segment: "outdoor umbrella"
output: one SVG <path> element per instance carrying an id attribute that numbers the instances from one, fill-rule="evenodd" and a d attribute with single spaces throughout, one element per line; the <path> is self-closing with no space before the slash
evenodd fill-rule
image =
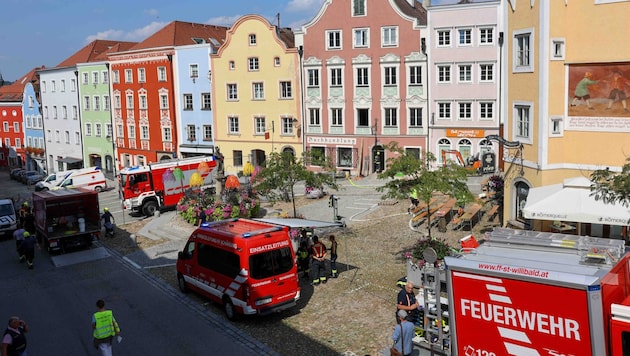
<path id="1" fill-rule="evenodd" d="M 208 173 L 210 170 L 210 168 L 207 162 L 203 161 L 201 162 L 200 162 L 197 168 L 197 171 L 202 174 L 204 173 Z"/>
<path id="2" fill-rule="evenodd" d="M 194 173 L 193 173 L 190 179 L 189 184 L 191 187 L 196 186 L 202 186 L 204 182 L 204 180 L 200 173 L 196 172 Z"/>
<path id="3" fill-rule="evenodd" d="M 226 179 L 225 184 L 225 188 L 228 189 L 237 189 L 240 187 L 240 183 L 238 179 L 239 178 L 234 175 L 229 175 Z"/>
<path id="4" fill-rule="evenodd" d="M 563 221 L 582 223 L 627 226 L 630 220 L 630 210 L 621 204 L 607 203 L 601 200 L 595 200 L 590 189 L 591 184 L 590 180 L 584 177 L 566 178 L 563 183 L 539 187 L 530 189 L 523 211 L 524 217 L 529 219 Z"/>

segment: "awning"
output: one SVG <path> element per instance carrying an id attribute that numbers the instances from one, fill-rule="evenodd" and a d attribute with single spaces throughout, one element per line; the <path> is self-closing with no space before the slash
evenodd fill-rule
<path id="1" fill-rule="evenodd" d="M 563 183 L 540 187 L 530 189 L 523 211 L 524 217 L 529 219 L 562 221 L 597 224 L 627 226 L 630 221 L 630 210 L 621 204 L 615 203 L 605 203 L 601 200 L 596 200 L 591 194 L 590 186 L 591 182 L 586 178 L 580 177 L 565 179 Z"/>
<path id="2" fill-rule="evenodd" d="M 260 218 L 255 220 L 274 224 L 287 226 L 291 228 L 298 228 L 303 227 L 314 228 L 337 227 L 343 227 L 342 223 L 336 222 L 327 222 L 323 221 L 302 219 L 294 218 Z"/>
<path id="3" fill-rule="evenodd" d="M 70 164 L 81 162 L 84 160 L 82 158 L 78 158 L 67 156 L 63 158 L 56 160 L 59 162 Z"/>

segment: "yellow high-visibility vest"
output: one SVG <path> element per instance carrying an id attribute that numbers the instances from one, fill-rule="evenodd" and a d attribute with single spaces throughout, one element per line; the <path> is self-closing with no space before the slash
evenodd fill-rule
<path id="1" fill-rule="evenodd" d="M 101 339 L 113 336 L 120 331 L 119 327 L 115 319 L 111 310 L 107 310 L 103 311 L 97 312 L 93 315 L 96 322 L 96 326 L 93 333 L 94 338 Z"/>

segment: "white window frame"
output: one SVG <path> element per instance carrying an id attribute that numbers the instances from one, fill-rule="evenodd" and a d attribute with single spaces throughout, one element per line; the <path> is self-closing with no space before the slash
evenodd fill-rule
<path id="1" fill-rule="evenodd" d="M 238 87 L 237 83 L 227 83 L 226 86 L 226 100 L 229 101 L 237 101 L 238 99 Z"/>
<path id="2" fill-rule="evenodd" d="M 468 27 L 464 28 L 458 28 L 457 31 L 457 46 L 460 47 L 469 47 L 473 45 L 473 32 L 472 28 Z M 462 35 L 467 35 L 466 37 L 462 38 Z"/>
<path id="3" fill-rule="evenodd" d="M 381 28 L 381 47 L 397 47 L 399 43 L 398 26 L 387 26 Z"/>
<path id="4" fill-rule="evenodd" d="M 256 34 L 252 33 L 248 35 L 248 42 L 249 46 L 256 46 L 257 44 L 257 38 Z"/>
<path id="5" fill-rule="evenodd" d="M 190 64 L 189 67 L 189 74 L 190 78 L 198 78 L 199 74 L 199 71 L 198 64 Z"/>
<path id="6" fill-rule="evenodd" d="M 102 135 L 102 124 L 100 123 L 95 123 L 94 126 L 94 133 L 95 137 L 101 137 Z"/>
<path id="7" fill-rule="evenodd" d="M 265 98 L 264 87 L 264 83 L 262 82 L 253 82 L 252 85 L 252 100 L 264 100 Z"/>
<path id="8" fill-rule="evenodd" d="M 237 116 L 229 116 L 228 119 L 228 134 L 231 135 L 238 135 L 240 134 L 240 130 L 239 117 Z"/>
<path id="9" fill-rule="evenodd" d="M 365 0 L 352 0 L 351 5 L 351 13 L 353 17 L 364 16 L 368 15 L 367 14 L 367 1 Z"/>
<path id="10" fill-rule="evenodd" d="M 478 30 L 478 42 L 480 46 L 493 45 L 494 43 L 494 35 L 495 31 L 494 27 L 480 27 Z"/>
<path id="11" fill-rule="evenodd" d="M 325 32 L 326 36 L 326 49 L 329 50 L 338 50 L 342 49 L 342 30 L 328 30 Z"/>
<path id="12" fill-rule="evenodd" d="M 182 107 L 184 111 L 190 111 L 194 109 L 193 94 L 191 93 L 185 93 L 183 94 L 182 103 Z"/>
<path id="13" fill-rule="evenodd" d="M 133 73 L 132 69 L 125 69 L 125 83 L 133 83 Z"/>
<path id="14" fill-rule="evenodd" d="M 135 124 L 128 124 L 127 127 L 127 135 L 129 139 L 135 139 L 136 137 L 136 128 Z"/>
<path id="15" fill-rule="evenodd" d="M 146 72 L 145 68 L 138 68 L 137 73 L 138 77 L 138 81 L 139 83 L 143 83 L 146 82 Z"/>
<path id="16" fill-rule="evenodd" d="M 437 46 L 438 48 L 442 48 L 451 47 L 452 45 L 452 33 L 451 29 L 440 29 L 436 30 L 436 40 Z"/>
<path id="17" fill-rule="evenodd" d="M 462 64 L 458 64 L 458 74 L 457 72 L 458 79 L 458 83 L 472 83 L 473 81 L 473 68 L 472 64 L 468 63 L 464 63 Z"/>
<path id="18" fill-rule="evenodd" d="M 264 116 L 254 116 L 253 121 L 254 119 L 254 134 L 257 135 L 264 135 L 266 131 L 266 117 Z"/>
<path id="19" fill-rule="evenodd" d="M 321 126 L 321 121 L 320 108 L 309 108 L 308 111 L 308 121 L 309 119 L 308 125 L 310 126 L 314 126 L 318 127 Z"/>
<path id="20" fill-rule="evenodd" d="M 355 86 L 360 87 L 369 87 L 370 83 L 370 72 L 369 67 L 356 67 L 355 69 L 356 77 L 355 82 Z"/>
<path id="21" fill-rule="evenodd" d="M 479 82 L 482 83 L 490 83 L 494 82 L 494 63 L 479 63 L 478 67 L 479 71 Z M 488 71 L 487 67 L 491 69 Z M 490 78 L 487 77 L 490 76 Z"/>
<path id="22" fill-rule="evenodd" d="M 256 72 L 260 70 L 259 62 L 259 58 L 257 57 L 249 57 L 248 60 L 248 71 L 251 72 Z"/>
<path id="23" fill-rule="evenodd" d="M 291 81 L 280 81 L 279 90 L 280 88 L 280 93 L 279 98 L 282 99 L 292 99 L 294 94 L 293 91 L 293 86 Z"/>
<path id="24" fill-rule="evenodd" d="M 338 127 L 342 127 L 343 125 L 343 108 L 331 108 L 331 126 Z"/>
<path id="25" fill-rule="evenodd" d="M 452 81 L 452 71 L 451 67 L 453 67 L 449 64 L 438 64 L 436 67 L 436 77 L 437 83 L 451 83 Z M 443 75 L 444 77 L 448 76 L 448 78 L 446 78 L 442 79 Z"/>
<path id="26" fill-rule="evenodd" d="M 552 38 L 550 42 L 550 60 L 564 60 L 565 58 L 565 39 L 563 38 Z"/>
<path id="27" fill-rule="evenodd" d="M 409 121 L 408 123 L 409 127 L 422 127 L 423 125 L 423 108 L 421 107 L 409 107 L 408 109 L 409 113 L 408 115 Z"/>
<path id="28" fill-rule="evenodd" d="M 447 102 L 443 101 L 441 102 L 437 102 L 436 105 L 436 114 L 437 112 L 436 118 L 439 120 L 450 120 L 452 119 L 453 111 L 452 102 Z M 441 109 L 444 108 L 444 110 Z"/>
<path id="29" fill-rule="evenodd" d="M 82 84 L 84 85 L 88 85 L 89 83 L 89 73 L 87 72 L 83 72 L 82 75 Z"/>
<path id="30" fill-rule="evenodd" d="M 339 67 L 335 67 L 337 68 L 330 68 L 330 86 L 333 87 L 342 87 L 343 85 L 343 68 Z"/>
<path id="31" fill-rule="evenodd" d="M 316 88 L 320 86 L 320 71 L 317 67 L 312 69 L 307 69 L 307 87 L 314 88 Z"/>
<path id="32" fill-rule="evenodd" d="M 95 85 L 99 84 L 99 72 L 95 71 L 93 71 L 92 74 L 92 84 Z"/>
<path id="33" fill-rule="evenodd" d="M 563 116 L 550 116 L 549 133 L 550 137 L 562 137 L 564 133 L 564 120 Z"/>
<path id="34" fill-rule="evenodd" d="M 513 72 L 518 73 L 530 72 L 534 72 L 534 67 L 535 49 L 534 42 L 535 35 L 533 27 L 528 29 L 524 29 L 513 32 Z M 519 39 L 522 37 L 528 39 L 527 49 L 521 49 L 519 46 Z M 528 60 L 528 63 L 523 63 L 519 60 L 521 52 L 526 52 Z"/>
<path id="35" fill-rule="evenodd" d="M 383 82 L 384 86 L 397 86 L 398 84 L 398 67 L 394 66 L 385 66 L 387 67 L 383 67 L 383 74 L 384 78 Z"/>
<path id="36" fill-rule="evenodd" d="M 353 48 L 369 48 L 370 40 L 369 32 L 369 28 L 354 28 L 353 31 Z"/>
<path id="37" fill-rule="evenodd" d="M 479 101 L 477 106 L 478 108 L 478 115 L 477 115 L 480 121 L 493 121 L 495 118 L 495 113 L 496 109 L 495 106 L 496 106 L 494 101 L 485 101 L 481 100 L 483 101 Z M 488 106 L 490 109 L 490 115 L 488 115 Z"/>
<path id="38" fill-rule="evenodd" d="M 163 82 L 164 82 L 167 80 L 166 67 L 162 66 L 161 66 L 157 68 L 158 76 L 158 81 Z"/>
<path id="39" fill-rule="evenodd" d="M 533 141 L 533 122 L 534 106 L 532 102 L 519 101 L 515 101 L 512 106 L 513 116 L 513 129 L 512 133 L 514 141 L 518 141 L 531 144 Z M 521 109 L 528 109 L 527 126 L 525 129 L 527 132 L 523 134 L 520 128 L 520 116 L 519 114 Z"/>
<path id="40" fill-rule="evenodd" d="M 457 109 L 458 113 L 457 117 L 459 121 L 472 121 L 473 117 L 473 105 L 472 101 L 458 101 L 457 104 Z"/>

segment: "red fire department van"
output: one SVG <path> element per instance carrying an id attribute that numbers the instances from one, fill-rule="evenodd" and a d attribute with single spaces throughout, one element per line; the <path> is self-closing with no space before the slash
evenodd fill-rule
<path id="1" fill-rule="evenodd" d="M 231 219 L 204 224 L 193 232 L 183 249 L 178 253 L 177 268 L 177 277 L 180 290 L 185 293 L 190 289 L 222 305 L 228 319 L 233 320 L 237 313 L 248 315 L 265 315 L 294 307 L 300 296 L 300 291 L 295 256 L 287 227 L 246 219 Z"/>
<path id="2" fill-rule="evenodd" d="M 630 254 L 626 254 L 623 240 L 497 228 L 486 234 L 486 242 L 457 257 L 446 257 L 448 299 L 450 304 L 451 354 L 468 356 L 479 355 L 495 356 L 506 355 L 605 355 L 620 356 L 630 354 Z"/>

